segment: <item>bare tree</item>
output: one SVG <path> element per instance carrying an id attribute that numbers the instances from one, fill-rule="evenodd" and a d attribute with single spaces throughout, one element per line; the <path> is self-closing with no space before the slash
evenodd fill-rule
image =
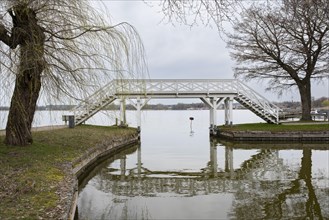
<path id="1" fill-rule="evenodd" d="M 310 112 L 311 108 L 311 82 L 328 77 L 328 50 L 329 2 L 325 0 L 273 0 L 253 1 L 221 0 L 202 0 L 198 1 L 188 0 L 163 0 L 161 3 L 163 12 L 169 21 L 183 23 L 192 26 L 201 21 L 205 25 L 214 24 L 228 41 L 228 46 L 233 49 L 233 57 L 240 67 L 235 68 L 235 77 L 242 76 L 248 79 L 270 79 L 268 89 L 276 90 L 282 93 L 283 89 L 297 87 L 301 96 L 302 110 L 302 120 L 311 120 Z M 229 33 L 222 25 L 224 21 L 228 21 L 234 26 L 235 34 Z"/>
<path id="2" fill-rule="evenodd" d="M 45 0 L 8 0 L 0 2 L 0 14 L 2 18 L 0 26 L 0 59 L 1 77 L 11 76 L 15 78 L 15 84 L 6 129 L 5 143 L 9 145 L 26 145 L 32 142 L 31 127 L 37 103 L 41 89 L 47 93 L 57 97 L 64 95 L 75 97 L 80 93 L 86 91 L 86 86 L 96 85 L 112 77 L 114 72 L 118 75 L 132 74 L 143 71 L 145 64 L 143 60 L 143 47 L 137 33 L 133 27 L 125 23 L 111 26 L 107 24 L 106 19 L 95 8 L 91 6 L 89 1 L 72 0 L 68 1 L 64 0 L 49 1 Z"/>
<path id="3" fill-rule="evenodd" d="M 223 32 L 222 26 L 223 22 L 227 21 L 231 21 L 235 19 L 235 17 L 231 15 L 236 11 L 236 9 L 242 7 L 241 1 L 237 0 L 200 0 L 196 1 L 192 0 L 162 0 L 161 3 L 162 11 L 167 19 L 171 22 L 176 22 L 185 24 L 191 26 L 195 25 L 199 22 L 205 25 L 209 25 L 213 24 L 219 29 Z"/>
<path id="4" fill-rule="evenodd" d="M 229 35 L 229 40 L 228 44 L 232 51 L 233 58 L 237 61 L 238 67 L 235 68 L 235 75 L 244 77 L 248 79 L 269 79 L 269 89 L 276 89 L 280 91 L 293 87 L 297 87 L 301 98 L 302 110 L 302 116 L 301 120 L 311 120 L 311 84 L 312 80 L 320 80 L 329 77 L 329 37 L 328 14 L 328 6 L 329 2 L 326 0 L 286 0 L 282 1 L 274 1 L 273 5 L 268 5 L 263 7 L 255 6 L 245 11 L 242 15 L 242 21 L 234 25 L 234 34 Z"/>

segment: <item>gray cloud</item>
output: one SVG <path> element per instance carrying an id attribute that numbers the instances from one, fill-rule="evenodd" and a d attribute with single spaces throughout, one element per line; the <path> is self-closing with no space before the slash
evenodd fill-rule
<path id="1" fill-rule="evenodd" d="M 187 26 L 178 24 L 168 24 L 161 22 L 163 18 L 160 7 L 154 2 L 151 7 L 141 1 L 105 1 L 113 18 L 115 23 L 125 21 L 133 25 L 139 33 L 143 41 L 145 47 L 148 65 L 151 78 L 175 78 L 198 79 L 202 78 L 209 79 L 228 79 L 233 78 L 233 69 L 234 63 L 229 56 L 229 52 L 224 41 L 219 36 L 217 29 L 213 29 L 200 25 L 191 28 Z M 297 92 L 288 91 L 279 99 L 276 93 L 265 92 L 266 85 L 251 81 L 246 83 L 251 87 L 264 96 L 271 100 L 290 100 L 299 101 L 299 96 Z M 315 97 L 329 96 L 329 79 L 320 84 L 313 84 L 312 92 Z"/>

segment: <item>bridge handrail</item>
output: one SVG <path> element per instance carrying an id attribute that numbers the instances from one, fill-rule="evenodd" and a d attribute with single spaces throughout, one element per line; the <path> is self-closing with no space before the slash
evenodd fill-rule
<path id="1" fill-rule="evenodd" d="M 257 104 L 263 107 L 264 110 L 271 114 L 275 115 L 277 121 L 279 121 L 279 116 L 280 108 L 274 104 L 272 103 L 260 94 L 258 93 L 250 87 L 238 80 L 236 80 L 237 89 L 238 93 L 242 94 L 243 95 L 247 95 L 248 98 L 252 98 L 252 102 L 253 101 Z"/>
<path id="2" fill-rule="evenodd" d="M 248 86 L 236 79 L 183 79 L 148 79 L 146 80 L 121 80 L 117 81 L 117 85 L 120 84 L 122 88 L 121 91 L 116 91 L 122 93 L 145 93 L 152 94 L 153 92 L 162 93 L 166 93 L 166 92 L 179 94 L 183 92 L 186 93 L 201 92 L 205 92 L 209 93 L 219 91 L 229 93 L 237 93 L 242 94 L 248 97 L 253 102 L 259 106 L 261 106 L 265 112 L 275 117 L 277 122 L 279 119 L 279 107 L 271 103 L 271 102 Z"/>
<path id="3" fill-rule="evenodd" d="M 179 79 L 148 79 L 144 80 L 116 80 L 117 85 L 121 84 L 121 90 L 116 89 L 118 93 L 127 93 L 131 92 L 152 94 L 154 91 L 159 93 L 164 92 L 170 92 L 179 94 L 183 92 L 185 93 L 198 91 L 203 92 L 207 92 L 218 91 L 221 87 L 220 91 L 233 92 L 232 88 L 233 88 L 232 84 L 236 80 L 228 79 L 217 80 L 209 79 L 183 79 L 185 80 Z"/>
<path id="4" fill-rule="evenodd" d="M 105 98 L 115 94 L 115 92 L 114 81 L 112 80 L 104 86 L 85 99 L 81 102 L 75 107 L 71 110 L 74 112 L 74 116 L 75 115 L 79 114 L 80 115 L 87 112 L 92 108 L 94 104 L 98 104 L 99 102 Z"/>

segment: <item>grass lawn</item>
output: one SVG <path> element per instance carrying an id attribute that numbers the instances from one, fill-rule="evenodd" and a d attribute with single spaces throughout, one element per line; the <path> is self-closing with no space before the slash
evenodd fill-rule
<path id="1" fill-rule="evenodd" d="M 110 139 L 134 134 L 137 130 L 129 128 L 105 127 L 95 126 L 79 126 L 73 129 L 65 128 L 63 129 L 33 132 L 34 144 L 24 147 L 16 147 L 6 146 L 3 144 L 4 136 L 0 136 L 0 219 L 38 219 L 40 218 L 49 219 L 49 216 L 56 219 L 60 216 L 53 210 L 60 210 L 64 208 L 60 202 L 60 192 L 66 183 L 66 179 L 70 174 L 72 163 L 90 148 L 92 148 L 105 139 Z"/>
<path id="2" fill-rule="evenodd" d="M 329 131 L 329 124 L 328 122 L 326 123 L 319 123 L 314 124 L 310 123 L 295 123 L 279 124 L 280 125 L 273 124 L 263 123 L 243 124 L 239 124 L 231 126 L 219 126 L 219 130 L 243 131 L 269 131 L 273 132 L 294 131 Z"/>

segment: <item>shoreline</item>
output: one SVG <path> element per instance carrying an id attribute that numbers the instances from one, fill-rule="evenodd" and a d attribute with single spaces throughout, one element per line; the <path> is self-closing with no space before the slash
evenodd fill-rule
<path id="1" fill-rule="evenodd" d="M 66 208 L 69 210 L 66 215 L 63 219 L 73 220 L 75 217 L 78 199 L 78 195 L 79 179 L 82 175 L 85 175 L 85 172 L 88 172 L 100 162 L 103 158 L 115 155 L 117 153 L 139 142 L 139 135 L 138 134 L 128 137 L 123 137 L 111 140 L 105 141 L 90 150 L 80 157 L 76 159 L 73 163 L 76 164 L 73 168 L 72 171 L 74 177 L 74 181 L 71 187 L 73 192 L 68 204 L 69 208 Z"/>
<path id="2" fill-rule="evenodd" d="M 260 131 L 220 131 L 217 137 L 221 138 L 225 140 L 236 141 L 241 141 L 272 142 L 285 142 L 289 141 L 294 142 L 322 142 L 329 143 L 329 131 L 307 131 L 309 132 L 301 131 L 288 131 L 282 132 Z"/>
<path id="3" fill-rule="evenodd" d="M 76 206 L 78 199 L 78 190 L 79 182 L 78 178 L 85 172 L 89 172 L 88 168 L 90 169 L 99 161 L 131 146 L 139 143 L 139 134 L 135 128 L 122 128 L 116 127 L 83 125 L 73 129 L 56 127 L 54 130 L 52 126 L 34 129 L 34 140 L 33 144 L 23 147 L 11 147 L 7 146 L 2 143 L 4 136 L 0 136 L 0 178 L 1 182 L 0 189 L 0 197 L 1 201 L 0 210 L 0 219 L 74 219 Z"/>
<path id="4" fill-rule="evenodd" d="M 329 122 L 290 122 L 278 125 L 258 123 L 250 124 L 241 124 L 230 126 L 219 126 L 217 136 L 218 137 L 224 140 L 236 141 L 257 142 L 312 142 L 329 143 Z"/>
<path id="5" fill-rule="evenodd" d="M 67 125 L 48 125 L 48 126 L 32 127 L 31 131 L 34 132 L 43 131 L 47 131 L 61 129 L 66 128 L 69 126 Z M 0 132 L 0 136 L 4 136 L 6 134 L 6 130 L 5 129 L 1 129 Z"/>

